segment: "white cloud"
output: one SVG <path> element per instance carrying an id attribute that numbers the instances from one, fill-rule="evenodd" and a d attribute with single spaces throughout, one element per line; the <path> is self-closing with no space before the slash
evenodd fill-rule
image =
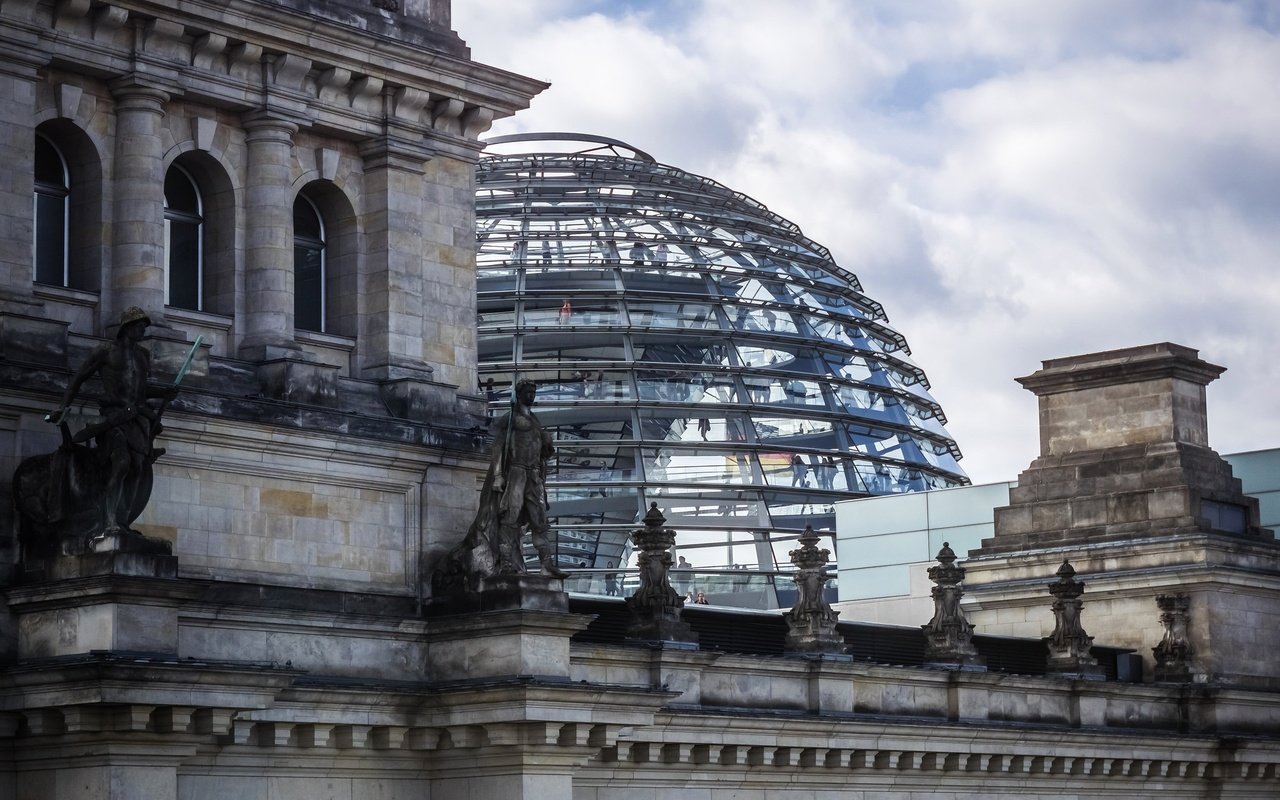
<path id="1" fill-rule="evenodd" d="M 882 302 L 929 376 L 966 458 L 962 463 L 976 481 L 1010 479 L 1036 455 L 1035 399 L 1012 381 L 1036 369 L 1042 359 L 1165 340 L 1200 348 L 1203 356 L 1230 369 L 1210 390 L 1211 442 L 1221 453 L 1280 445 L 1276 341 L 1280 341 L 1280 286 L 1275 261 L 1280 242 L 1280 46 L 1277 14 L 1258 4 L 1152 0 L 1030 3 L 1006 0 L 919 3 L 743 0 L 627 4 L 563 0 L 519 3 L 482 0 L 454 5 L 454 23 L 479 60 L 553 82 L 532 108 L 494 130 L 576 130 L 622 138 L 660 159 L 749 194 L 796 223 L 861 278 L 867 293 Z"/>

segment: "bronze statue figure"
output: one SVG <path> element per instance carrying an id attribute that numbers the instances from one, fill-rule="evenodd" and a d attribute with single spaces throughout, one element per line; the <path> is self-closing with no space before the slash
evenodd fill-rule
<path id="1" fill-rule="evenodd" d="M 551 439 L 532 410 L 536 397 L 536 384 L 530 380 L 521 380 L 516 385 L 510 410 L 494 423 L 494 441 L 489 467 L 481 491 L 478 511 L 464 541 L 451 552 L 435 575 L 435 593 L 453 592 L 461 585 L 474 591 L 480 578 L 524 574 L 525 570 L 521 547 L 522 532 L 527 527 L 540 562 L 542 576 L 557 578 L 568 577 L 555 561 L 554 541 L 547 515 L 546 462 L 555 454 Z"/>
<path id="2" fill-rule="evenodd" d="M 25 559 L 87 552 L 95 541 L 111 535 L 130 540 L 131 549 L 158 551 L 167 549 L 166 543 L 145 539 L 128 527 L 145 509 L 152 488 L 152 465 L 165 451 L 154 446 L 164 408 L 178 393 L 177 385 L 160 387 L 150 383 L 150 354 L 140 343 L 151 321 L 141 309 L 132 306 L 123 313 L 114 340 L 95 349 L 69 382 L 58 411 L 45 419 L 59 426 L 63 442 L 55 453 L 25 459 L 16 471 L 13 484 L 20 525 L 19 535 Z M 98 401 L 101 418 L 72 435 L 66 421 L 69 409 L 87 380 L 97 376 L 102 386 Z"/>

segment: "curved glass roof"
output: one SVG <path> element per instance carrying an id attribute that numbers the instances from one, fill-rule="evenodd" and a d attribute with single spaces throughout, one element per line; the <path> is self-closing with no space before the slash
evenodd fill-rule
<path id="1" fill-rule="evenodd" d="M 492 139 L 477 169 L 478 305 L 481 383 L 495 412 L 508 403 L 513 380 L 524 376 L 539 382 L 538 413 L 557 441 L 548 490 L 563 563 L 598 568 L 625 563 L 627 538 L 653 500 L 680 534 L 679 551 L 700 566 L 747 565 L 764 571 L 787 562 L 789 543 L 810 523 L 818 532 L 833 530 L 835 500 L 968 484 L 923 370 L 910 359 L 906 339 L 890 326 L 881 305 L 864 294 L 856 276 L 834 262 L 829 251 L 756 201 L 709 179 L 663 164 L 618 140 L 572 134 L 526 134 Z"/>

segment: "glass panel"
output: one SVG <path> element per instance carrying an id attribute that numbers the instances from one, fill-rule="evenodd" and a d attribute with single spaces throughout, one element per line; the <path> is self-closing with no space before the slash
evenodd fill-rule
<path id="1" fill-rule="evenodd" d="M 294 202 L 293 214 L 294 234 L 295 238 L 303 238 L 312 239 L 318 242 L 323 239 L 323 230 L 321 220 L 310 202 L 301 196 Z"/>
<path id="2" fill-rule="evenodd" d="M 683 525 L 694 526 L 718 526 L 730 521 L 735 525 L 768 526 L 769 515 L 763 500 L 753 493 L 738 489 L 716 489 L 692 487 L 667 486 L 652 496 L 652 500 L 658 503 L 669 525 L 678 529 Z"/>
<path id="3" fill-rule="evenodd" d="M 656 370 L 636 370 L 638 395 L 641 400 L 656 400 L 692 403 L 699 400 L 703 394 L 703 383 L 697 373 L 692 373 Z"/>
<path id="4" fill-rule="evenodd" d="M 294 251 L 295 277 L 295 327 L 302 330 L 323 331 L 323 250 L 318 247 L 295 244 Z"/>
<path id="5" fill-rule="evenodd" d="M 480 329 L 498 327 L 511 327 L 515 322 L 515 315 L 513 307 L 508 306 L 486 309 L 482 308 L 478 310 L 477 317 L 478 326 Z"/>
<path id="6" fill-rule="evenodd" d="M 531 292 L 554 292 L 569 293 L 575 297 L 586 292 L 597 294 L 614 291 L 617 285 L 613 270 L 576 268 L 568 269 L 558 266 L 549 265 L 544 268 L 531 268 L 527 270 L 526 289 Z"/>
<path id="7" fill-rule="evenodd" d="M 197 189 L 190 179 L 179 169 L 172 166 L 166 173 L 164 188 L 166 206 L 169 211 L 198 216 L 201 212 L 199 197 Z"/>
<path id="8" fill-rule="evenodd" d="M 66 202 L 64 197 L 45 194 L 37 192 L 35 196 L 35 213 L 34 250 L 35 272 L 34 277 L 36 282 L 58 286 L 64 286 L 66 282 Z"/>
<path id="9" fill-rule="evenodd" d="M 44 187 L 65 191 L 68 187 L 65 164 L 61 156 L 53 144 L 42 136 L 37 135 L 35 139 L 34 170 L 34 181 Z"/>
<path id="10" fill-rule="evenodd" d="M 688 270 L 660 269 L 651 269 L 623 268 L 621 272 L 625 288 L 629 292 L 690 294 L 696 296 L 706 294 L 706 280 L 702 273 Z"/>
<path id="11" fill-rule="evenodd" d="M 508 362 L 513 360 L 514 337 L 510 334 L 496 333 L 498 334 L 480 334 L 478 341 L 479 357 L 483 363 Z"/>
<path id="12" fill-rule="evenodd" d="M 545 332 L 525 334 L 522 338 L 521 362 L 558 361 L 564 362 L 585 361 L 626 361 L 624 345 L 618 336 L 604 332 L 589 334 L 567 330 L 562 332 Z"/>
<path id="13" fill-rule="evenodd" d="M 166 219 L 168 252 L 168 304 L 176 307 L 195 310 L 200 310 L 200 276 L 201 256 L 200 239 L 202 226 L 198 223 Z"/>
<path id="14" fill-rule="evenodd" d="M 719 328 L 718 324 L 712 311 L 712 305 L 699 303 L 647 303 L 633 300 L 628 302 L 628 307 L 631 324 L 636 327 L 692 329 Z"/>

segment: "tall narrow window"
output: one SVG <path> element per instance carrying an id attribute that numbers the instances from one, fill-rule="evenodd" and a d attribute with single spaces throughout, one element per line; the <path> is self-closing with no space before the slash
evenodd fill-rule
<path id="1" fill-rule="evenodd" d="M 36 282 L 66 287 L 69 283 L 68 257 L 68 232 L 70 188 L 69 173 L 62 155 L 51 141 L 37 133 L 35 141 L 35 176 L 34 204 L 33 277 Z"/>
<path id="2" fill-rule="evenodd" d="M 166 260 L 166 304 L 175 307 L 196 310 L 203 310 L 203 209 L 200 193 L 193 179 L 181 167 L 174 165 L 168 170 L 165 180 L 165 214 L 164 225 Z"/>
<path id="3" fill-rule="evenodd" d="M 325 254 L 326 247 L 324 226 L 318 209 L 307 197 L 299 195 L 294 206 L 295 326 L 299 329 L 324 332 L 326 319 L 325 296 L 326 285 Z"/>

